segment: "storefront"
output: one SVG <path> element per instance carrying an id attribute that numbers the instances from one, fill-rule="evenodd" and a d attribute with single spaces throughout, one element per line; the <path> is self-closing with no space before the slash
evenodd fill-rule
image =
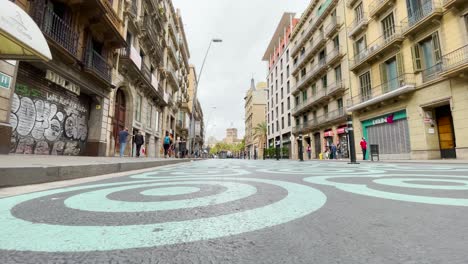
<path id="1" fill-rule="evenodd" d="M 411 149 L 407 116 L 406 109 L 398 112 L 392 113 L 367 120 L 362 122 L 363 134 L 367 141 L 369 146 L 375 144 L 379 146 L 380 158 L 383 159 L 410 159 L 410 155 Z M 369 151 L 368 156 L 369 158 Z"/>
<path id="2" fill-rule="evenodd" d="M 80 87 L 68 81 L 63 81 L 60 76 L 48 70 L 40 70 L 28 64 L 22 63 L 17 76 L 17 80 L 11 106 L 10 123 L 12 127 L 12 132 L 10 148 L 10 153 L 23 154 L 56 155 L 85 155 L 88 133 L 88 126 L 91 100 L 89 96 L 80 93 Z"/>
<path id="3" fill-rule="evenodd" d="M 345 159 L 349 158 L 348 139 L 347 131 L 346 130 L 346 126 L 341 126 L 343 127 L 339 127 L 336 132 L 338 136 L 338 140 L 337 149 L 339 157 L 339 158 L 344 159 Z"/>

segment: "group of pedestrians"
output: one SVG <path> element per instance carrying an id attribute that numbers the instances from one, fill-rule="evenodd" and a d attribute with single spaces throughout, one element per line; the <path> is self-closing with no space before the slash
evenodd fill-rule
<path id="1" fill-rule="evenodd" d="M 139 132 L 138 131 L 136 135 L 132 135 L 128 133 L 128 128 L 124 128 L 123 130 L 119 132 L 119 143 L 120 147 L 119 151 L 120 157 L 123 157 L 125 152 L 126 146 L 129 140 L 129 136 L 131 136 L 134 138 L 133 140 L 136 146 L 136 157 L 140 157 L 141 153 L 145 153 L 146 149 L 145 151 L 144 148 L 142 152 L 142 146 L 144 145 L 145 141 L 144 136 Z"/>
<path id="2" fill-rule="evenodd" d="M 325 147 L 324 152 L 319 154 L 321 160 L 322 159 L 341 159 L 343 156 L 343 150 L 339 141 L 336 145 L 333 143 Z M 366 160 L 367 148 L 367 142 L 365 138 L 362 138 L 360 142 L 360 146 L 363 154 L 363 160 Z M 312 151 L 311 146 L 312 145 L 308 144 L 306 150 L 308 157 L 309 161 L 312 157 Z"/>

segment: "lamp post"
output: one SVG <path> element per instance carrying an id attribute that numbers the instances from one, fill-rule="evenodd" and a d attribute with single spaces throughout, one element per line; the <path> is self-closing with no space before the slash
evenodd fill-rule
<path id="1" fill-rule="evenodd" d="M 202 64 L 199 74 L 198 73 L 198 78 L 195 79 L 195 85 L 193 98 L 192 102 L 191 117 L 191 124 L 190 135 L 191 133 L 190 141 L 191 141 L 190 146 L 190 150 L 191 154 L 194 150 L 195 134 L 195 124 L 194 115 L 196 102 L 197 98 L 198 87 L 203 72 L 204 66 L 210 50 L 212 43 L 220 43 L 223 41 L 220 39 L 211 39 Z"/>
<path id="2" fill-rule="evenodd" d="M 304 161 L 303 158 L 303 135 L 301 134 L 299 134 L 298 139 L 298 150 L 299 154 L 298 152 L 299 159 L 300 161 Z"/>

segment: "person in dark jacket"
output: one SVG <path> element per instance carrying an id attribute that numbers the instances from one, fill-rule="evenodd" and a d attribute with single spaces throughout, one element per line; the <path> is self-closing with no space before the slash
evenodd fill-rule
<path id="1" fill-rule="evenodd" d="M 136 156 L 139 157 L 140 157 L 141 147 L 144 143 L 144 138 L 142 134 L 141 136 L 141 132 L 138 132 L 136 136 L 135 137 L 134 141 L 136 145 Z"/>

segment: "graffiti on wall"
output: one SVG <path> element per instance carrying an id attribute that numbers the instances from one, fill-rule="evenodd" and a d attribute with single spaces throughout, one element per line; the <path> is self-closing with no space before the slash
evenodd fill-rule
<path id="1" fill-rule="evenodd" d="M 16 89 L 12 102 L 12 109 L 10 117 L 10 122 L 13 131 L 13 135 L 11 141 L 11 152 L 19 154 L 60 155 L 79 155 L 82 151 L 87 138 L 88 128 L 87 122 L 88 118 L 88 111 L 86 105 L 79 101 L 49 92 L 45 93 L 24 85 L 17 85 Z"/>

